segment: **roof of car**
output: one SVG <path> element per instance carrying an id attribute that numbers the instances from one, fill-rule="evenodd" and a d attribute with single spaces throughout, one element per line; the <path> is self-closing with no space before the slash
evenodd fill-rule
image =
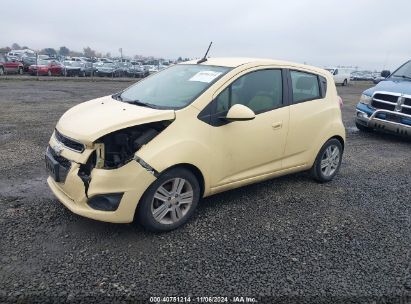
<path id="1" fill-rule="evenodd" d="M 233 57 L 229 57 L 225 58 L 221 57 L 217 58 L 207 58 L 207 60 L 200 65 L 212 65 L 216 66 L 237 67 L 245 64 L 266 65 L 291 66 L 300 67 L 304 67 L 312 70 L 316 70 L 319 72 L 324 72 L 324 70 L 320 68 L 297 63 L 290 62 L 278 60 L 259 58 L 253 58 Z M 197 64 L 198 59 L 189 61 L 180 63 L 182 64 Z"/>

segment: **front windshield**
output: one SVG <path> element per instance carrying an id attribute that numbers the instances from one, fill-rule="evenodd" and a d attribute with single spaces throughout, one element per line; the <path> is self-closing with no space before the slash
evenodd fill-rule
<path id="1" fill-rule="evenodd" d="M 409 61 L 406 63 L 397 70 L 390 76 L 392 77 L 396 77 L 407 78 L 411 79 L 411 61 Z"/>
<path id="2" fill-rule="evenodd" d="M 184 64 L 173 66 L 155 74 L 148 78 L 135 84 L 124 91 L 120 96 L 123 101 L 138 101 L 152 105 L 161 108 L 169 108 L 173 109 L 185 107 L 195 98 L 209 87 L 219 78 L 231 69 L 227 67 L 200 65 L 189 65 Z"/>

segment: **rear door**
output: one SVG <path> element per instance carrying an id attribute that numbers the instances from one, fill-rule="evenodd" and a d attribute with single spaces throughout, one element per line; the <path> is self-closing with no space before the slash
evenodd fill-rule
<path id="1" fill-rule="evenodd" d="M 14 73 L 18 71 L 19 63 L 17 60 L 11 60 L 10 58 L 6 57 L 5 58 L 5 62 L 4 64 L 7 72 L 9 72 Z"/>

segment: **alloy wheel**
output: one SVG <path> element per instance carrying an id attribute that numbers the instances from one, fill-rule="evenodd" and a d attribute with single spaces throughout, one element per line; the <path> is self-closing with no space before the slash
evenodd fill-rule
<path id="1" fill-rule="evenodd" d="M 181 220 L 191 208 L 194 198 L 193 187 L 185 178 L 173 178 L 163 183 L 156 191 L 152 200 L 151 207 L 151 211 L 154 219 L 161 224 L 173 224 Z"/>
<path id="2" fill-rule="evenodd" d="M 321 170 L 322 174 L 326 177 L 330 177 L 331 176 L 335 173 L 339 166 L 340 160 L 340 150 L 338 146 L 334 145 L 330 145 L 324 152 L 324 153 L 321 160 Z"/>

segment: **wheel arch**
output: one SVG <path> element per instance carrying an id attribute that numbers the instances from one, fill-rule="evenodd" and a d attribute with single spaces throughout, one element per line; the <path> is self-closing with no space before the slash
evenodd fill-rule
<path id="1" fill-rule="evenodd" d="M 335 139 L 337 139 L 341 144 L 344 152 L 345 143 L 344 139 L 340 136 L 338 135 L 336 135 L 332 137 L 327 140 L 326 143 L 328 140 Z"/>
<path id="2" fill-rule="evenodd" d="M 200 187 L 200 195 L 201 199 L 204 195 L 205 191 L 205 181 L 204 176 L 200 169 L 196 166 L 192 164 L 188 163 L 180 163 L 171 166 L 159 173 L 161 174 L 175 168 L 183 168 L 189 171 L 194 174 L 195 178 L 196 177 Z"/>

